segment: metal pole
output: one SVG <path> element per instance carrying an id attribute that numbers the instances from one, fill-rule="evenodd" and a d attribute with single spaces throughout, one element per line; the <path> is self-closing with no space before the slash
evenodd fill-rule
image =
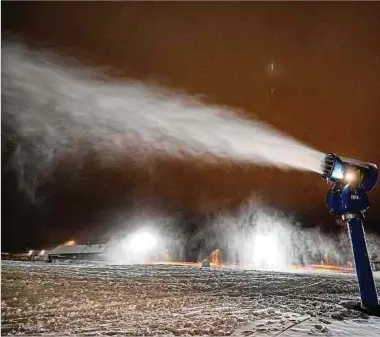
<path id="1" fill-rule="evenodd" d="M 368 254 L 363 225 L 363 220 L 359 217 L 354 217 L 347 220 L 347 224 L 353 253 L 354 257 L 357 276 L 361 299 L 361 306 L 366 309 L 379 309 L 379 302 L 375 283 L 372 271 Z"/>

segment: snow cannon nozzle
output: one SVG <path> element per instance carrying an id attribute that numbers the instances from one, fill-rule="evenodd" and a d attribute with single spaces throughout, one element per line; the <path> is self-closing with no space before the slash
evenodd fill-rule
<path id="1" fill-rule="evenodd" d="M 378 176 L 378 170 L 375 164 L 338 156 L 332 153 L 327 153 L 321 165 L 322 177 L 327 180 L 342 185 L 350 185 L 363 188 L 367 192 L 373 189 L 376 184 Z"/>

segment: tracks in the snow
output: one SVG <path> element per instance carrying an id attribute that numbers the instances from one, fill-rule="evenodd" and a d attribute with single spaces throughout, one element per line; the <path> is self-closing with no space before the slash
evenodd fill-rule
<path id="1" fill-rule="evenodd" d="M 110 334 L 151 335 L 160 334 L 230 335 L 250 322 L 255 335 L 285 331 L 287 326 L 294 326 L 304 315 L 329 318 L 333 314 L 337 317 L 354 317 L 359 314 L 338 306 L 339 300 L 356 297 L 357 291 L 354 276 L 266 272 L 234 270 L 207 270 L 191 267 L 167 266 L 56 265 L 35 263 L 2 262 L 2 334 L 24 333 L 29 334 L 48 333 L 89 334 L 93 333 Z"/>

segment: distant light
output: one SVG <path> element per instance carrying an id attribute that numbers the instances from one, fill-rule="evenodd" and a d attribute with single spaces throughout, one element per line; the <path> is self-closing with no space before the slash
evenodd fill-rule
<path id="1" fill-rule="evenodd" d="M 75 245 L 75 241 L 73 240 L 72 240 L 65 242 L 64 245 L 67 246 L 71 246 Z"/>
<path id="2" fill-rule="evenodd" d="M 42 256 L 45 254 L 45 250 L 42 250 L 39 255 Z"/>
<path id="3" fill-rule="evenodd" d="M 132 252 L 137 253 L 144 253 L 149 251 L 155 248 L 157 244 L 157 240 L 156 236 L 149 232 L 145 231 L 139 231 L 131 236 L 129 243 L 129 248 Z"/>
<path id="4" fill-rule="evenodd" d="M 276 77 L 282 73 L 281 68 L 281 66 L 277 63 L 273 61 L 271 61 L 265 66 L 265 70 L 268 76 L 272 77 Z"/>
<path id="5" fill-rule="evenodd" d="M 266 269 L 271 269 L 278 264 L 279 252 L 278 254 L 279 248 L 279 244 L 277 236 L 268 234 L 267 235 L 263 234 L 258 234 L 254 236 L 253 247 L 253 257 L 255 264 L 261 268 Z"/>
<path id="6" fill-rule="evenodd" d="M 28 253 L 29 257 L 30 256 L 33 254 L 33 250 L 30 250 Z"/>

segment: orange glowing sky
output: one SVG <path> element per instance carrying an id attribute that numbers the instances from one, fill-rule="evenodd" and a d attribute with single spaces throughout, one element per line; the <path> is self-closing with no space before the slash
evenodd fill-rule
<path id="1" fill-rule="evenodd" d="M 208 101 L 243 109 L 247 118 L 257 117 L 274 125 L 285 132 L 318 149 L 380 164 L 379 130 L 380 92 L 380 3 L 342 2 L 331 3 L 183 2 L 164 3 L 158 2 L 49 2 L 27 3 L 2 3 L 3 33 L 12 32 L 37 45 L 53 48 L 61 53 L 79 58 L 86 64 L 114 68 L 113 75 L 152 81 L 177 89 L 206 96 Z M 157 164 L 154 175 L 147 175 L 129 163 L 121 163 L 120 167 L 104 170 L 89 162 L 87 170 L 88 178 L 74 186 L 66 186 L 64 178 L 57 178 L 55 191 L 51 197 L 56 201 L 48 222 L 80 224 L 84 227 L 93 221 L 90 215 L 94 208 L 124 207 L 141 196 L 157 201 L 162 208 L 190 215 L 236 206 L 252 194 L 272 205 L 316 218 L 330 219 L 325 204 L 325 196 L 328 187 L 312 174 L 280 171 L 226 163 L 212 165 L 196 162 L 165 161 Z M 372 203 L 380 205 L 380 188 L 371 193 Z M 375 223 L 380 217 L 380 212 L 374 206 L 369 217 Z M 17 208 L 10 201 L 9 215 Z"/>

